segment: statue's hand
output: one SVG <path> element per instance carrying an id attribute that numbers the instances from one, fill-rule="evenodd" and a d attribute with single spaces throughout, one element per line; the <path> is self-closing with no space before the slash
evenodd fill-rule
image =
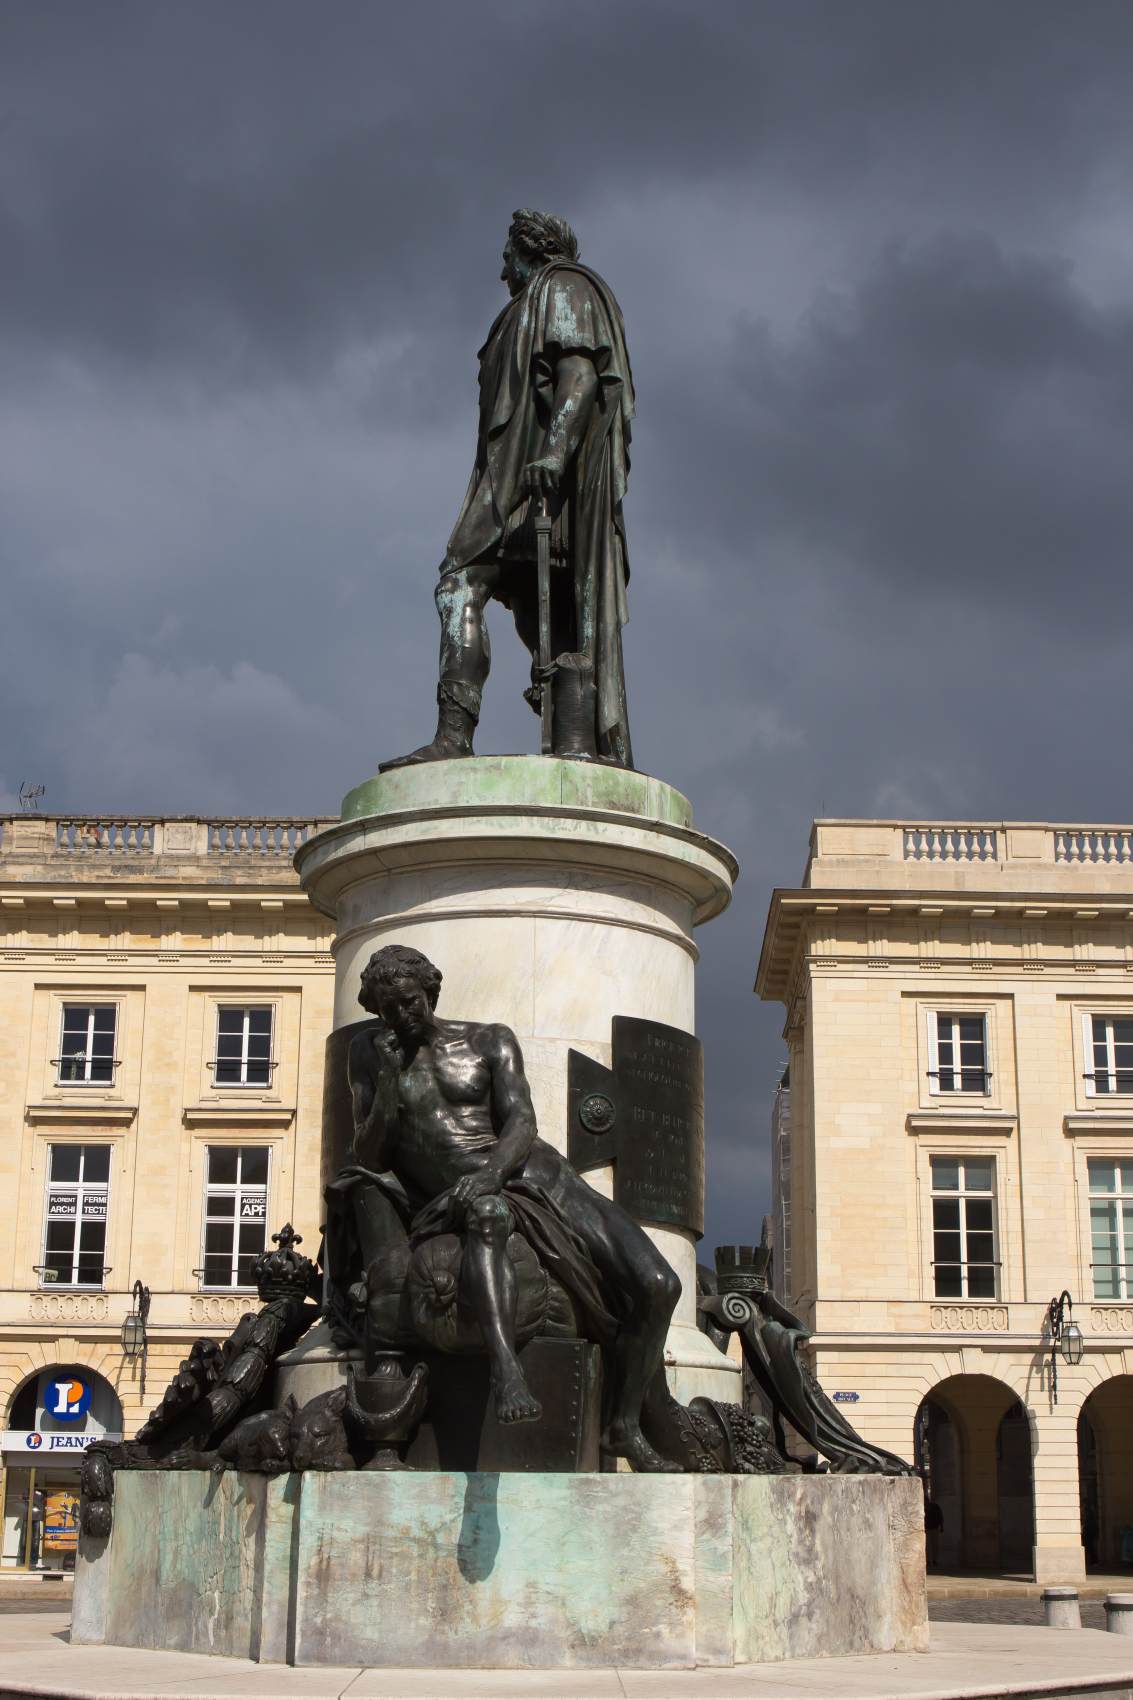
<path id="1" fill-rule="evenodd" d="M 477 1199 L 496 1193 L 501 1189 L 502 1180 L 489 1166 L 471 1174 L 463 1176 L 451 1190 L 451 1197 L 455 1203 L 464 1208 Z"/>
<path id="2" fill-rule="evenodd" d="M 391 1067 L 398 1072 L 401 1068 L 404 1060 L 398 1040 L 392 1029 L 383 1024 L 373 1030 L 373 1045 L 379 1061 L 383 1067 Z"/>
<path id="3" fill-rule="evenodd" d="M 526 468 L 524 474 L 524 483 L 529 493 L 534 496 L 542 494 L 554 494 L 558 489 L 564 474 L 565 469 L 561 461 L 555 456 L 546 456 L 530 463 Z"/>

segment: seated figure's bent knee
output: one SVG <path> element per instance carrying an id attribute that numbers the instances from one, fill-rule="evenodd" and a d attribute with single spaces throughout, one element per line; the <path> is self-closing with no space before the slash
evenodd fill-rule
<path id="1" fill-rule="evenodd" d="M 488 1195 L 475 1199 L 466 1209 L 466 1228 L 486 1240 L 507 1239 L 513 1230 L 513 1222 L 511 1213 L 504 1199 L 498 1195 Z"/>
<path id="2" fill-rule="evenodd" d="M 680 1298 L 682 1289 L 680 1279 L 668 1263 L 659 1259 L 642 1284 L 643 1298 L 648 1309 L 653 1312 L 671 1314 Z"/>

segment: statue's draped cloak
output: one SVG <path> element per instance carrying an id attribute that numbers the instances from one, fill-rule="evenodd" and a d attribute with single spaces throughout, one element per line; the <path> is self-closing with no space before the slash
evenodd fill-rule
<path id="1" fill-rule="evenodd" d="M 604 280 L 579 263 L 555 260 L 539 270 L 497 318 L 480 353 L 480 412 L 476 463 L 441 571 L 489 558 L 507 558 L 531 564 L 529 591 L 525 577 L 507 580 L 498 597 L 505 602 L 535 592 L 532 517 L 522 475 L 528 463 L 541 457 L 552 405 L 557 362 L 565 355 L 583 353 L 593 361 L 600 384 L 582 442 L 563 486 L 552 533 L 552 554 L 573 567 L 578 649 L 594 663 L 597 693 L 598 751 L 626 767 L 632 766 L 620 629 L 628 619 L 626 592 L 629 570 L 621 503 L 627 486 L 634 391 L 620 308 Z"/>

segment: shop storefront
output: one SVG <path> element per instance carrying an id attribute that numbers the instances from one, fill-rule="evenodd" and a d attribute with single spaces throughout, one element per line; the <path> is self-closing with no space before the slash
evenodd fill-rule
<path id="1" fill-rule="evenodd" d="M 101 1377 L 81 1367 L 55 1365 L 24 1384 L 13 1398 L 2 1439 L 4 1471 L 2 1544 L 0 1562 L 5 1570 L 62 1571 L 73 1569 L 78 1537 L 79 1478 L 83 1452 L 96 1439 L 120 1440 L 122 1432 L 122 1408 L 113 1388 Z"/>

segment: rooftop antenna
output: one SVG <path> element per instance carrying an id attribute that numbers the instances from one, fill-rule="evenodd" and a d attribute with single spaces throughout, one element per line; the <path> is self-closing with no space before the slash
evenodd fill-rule
<path id="1" fill-rule="evenodd" d="M 22 813 L 38 811 L 40 800 L 45 794 L 45 785 L 31 786 L 26 781 L 21 781 L 18 794 L 18 799 Z"/>

